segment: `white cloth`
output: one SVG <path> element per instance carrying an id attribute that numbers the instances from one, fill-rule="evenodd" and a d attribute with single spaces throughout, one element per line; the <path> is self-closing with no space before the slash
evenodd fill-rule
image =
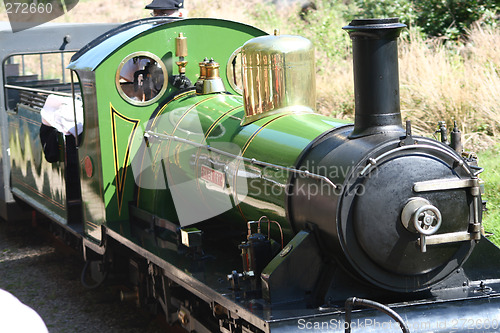
<path id="1" fill-rule="evenodd" d="M 48 333 L 48 329 L 40 316 L 32 309 L 18 300 L 15 296 L 4 290 L 0 289 L 0 332 L 7 333 Z"/>
<path id="2" fill-rule="evenodd" d="M 47 98 L 41 112 L 42 122 L 46 125 L 52 126 L 65 135 L 71 134 L 76 137 L 75 130 L 75 125 L 73 105 L 73 100 L 71 97 L 67 97 L 50 94 Z M 83 105 L 81 100 L 77 98 L 75 101 L 78 135 L 83 131 Z"/>

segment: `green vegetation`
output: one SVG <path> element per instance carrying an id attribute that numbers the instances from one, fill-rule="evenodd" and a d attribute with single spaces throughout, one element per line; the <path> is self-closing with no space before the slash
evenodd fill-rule
<path id="1" fill-rule="evenodd" d="M 497 4 L 495 0 L 413 0 L 416 10 L 416 21 L 417 26 L 421 27 L 426 34 L 430 36 L 444 36 L 448 38 L 455 39 L 467 33 L 473 23 L 480 22 L 487 25 L 496 25 L 495 13 Z"/>
<path id="2" fill-rule="evenodd" d="M 392 17 L 396 16 L 400 17 L 400 21 L 406 24 L 413 29 L 420 31 L 426 36 L 431 37 L 435 37 L 439 36 L 449 39 L 455 40 L 467 34 L 473 24 L 479 23 L 483 25 L 495 26 L 497 5 L 495 0 L 354 0 L 360 10 L 361 17 Z"/>
<path id="3" fill-rule="evenodd" d="M 487 200 L 487 210 L 483 216 L 483 220 L 485 231 L 493 234 L 490 238 L 495 244 L 500 245 L 500 170 L 497 165 L 500 165 L 500 146 L 495 147 L 495 148 L 482 152 L 478 154 L 479 165 L 486 170 L 480 176 L 484 182 L 485 192 L 483 196 L 483 200 Z"/>

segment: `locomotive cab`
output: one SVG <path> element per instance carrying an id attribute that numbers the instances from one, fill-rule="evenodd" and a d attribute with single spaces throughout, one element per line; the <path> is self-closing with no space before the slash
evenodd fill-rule
<path id="1" fill-rule="evenodd" d="M 89 189 L 83 193 L 85 232 L 96 244 L 102 241 L 102 226 L 113 223 L 118 227 L 129 219 L 129 201 L 133 200 L 136 190 L 136 182 L 140 182 L 142 172 L 150 167 L 141 163 L 136 155 L 144 143 L 144 135 L 149 125 L 166 104 L 187 94 L 197 94 L 190 81 L 178 80 L 191 77 L 192 83 L 199 73 L 198 62 L 208 54 L 224 64 L 229 63 L 232 52 L 247 40 L 265 34 L 261 30 L 234 22 L 210 19 L 171 19 L 164 16 L 130 22 L 112 30 L 80 50 L 73 58 L 68 67 L 74 71 L 80 79 L 85 110 L 85 127 L 79 150 L 80 160 L 85 162 L 81 169 L 82 187 Z M 220 67 L 220 77 L 230 93 L 237 94 L 228 82 L 225 65 Z M 159 207 L 147 194 L 147 208 L 152 211 L 160 209 L 166 204 L 158 202 Z M 218 48 L 212 35 L 227 41 L 227 48 Z M 156 186 L 165 188 L 165 182 L 155 181 Z M 138 195 L 149 192 L 147 188 Z M 193 65 L 187 66 L 188 58 Z M 139 162 L 137 169 L 134 160 Z"/>

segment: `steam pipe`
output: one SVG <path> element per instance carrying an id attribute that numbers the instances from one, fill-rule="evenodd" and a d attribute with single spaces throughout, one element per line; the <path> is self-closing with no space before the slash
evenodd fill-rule
<path id="1" fill-rule="evenodd" d="M 355 305 L 363 306 L 375 309 L 380 311 L 386 314 L 392 318 L 397 322 L 404 333 L 410 333 L 408 326 L 401 316 L 389 307 L 385 305 L 371 300 L 354 297 L 346 299 L 345 306 L 345 333 L 351 333 L 351 322 L 352 324 L 351 315 L 352 311 Z"/>
<path id="2" fill-rule="evenodd" d="M 354 129 L 350 137 L 354 138 L 379 133 L 403 131 L 401 117 L 400 106 L 397 39 L 402 29 L 407 26 L 398 22 L 398 18 L 388 18 L 386 19 L 362 19 L 354 20 L 347 26 L 342 28 L 349 33 L 352 40 L 355 101 L 355 118 Z"/>

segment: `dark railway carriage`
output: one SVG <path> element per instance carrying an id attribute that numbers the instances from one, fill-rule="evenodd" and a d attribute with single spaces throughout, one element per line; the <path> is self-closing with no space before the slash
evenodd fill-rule
<path id="1" fill-rule="evenodd" d="M 2 126 L 10 125 L 8 138 L 2 129 L 3 152 L 11 151 L 2 180 L 11 187 L 3 196 L 13 195 L 46 214 L 71 235 L 80 240 L 86 262 L 81 282 L 95 288 L 109 276 L 127 276 L 128 286 L 121 296 L 162 312 L 169 323 L 177 323 L 190 332 L 334 332 L 338 331 L 401 332 L 497 331 L 500 324 L 499 275 L 500 251 L 483 236 L 480 168 L 462 152 L 458 131 L 451 132 L 451 145 L 412 134 L 410 121 L 403 128 L 399 106 L 397 39 L 403 25 L 396 19 L 354 20 L 345 28 L 353 42 L 356 111 L 354 124 L 315 113 L 315 79 L 313 42 L 301 37 L 266 33 L 250 26 L 224 20 L 151 18 L 124 24 L 91 41 L 71 58 L 70 111 L 78 129 L 78 100 L 82 102 L 83 132 L 66 135 L 59 160 L 53 163 L 44 162 L 38 137 L 41 118 L 29 104 L 32 99 L 45 108 L 51 91 L 30 89 L 31 99 L 12 91 L 23 91 L 22 84 L 9 85 L 8 67 L 16 67 L 16 57 L 3 63 L 4 85 L 2 105 L 10 115 L 2 115 Z"/>
<path id="2" fill-rule="evenodd" d="M 7 22 L 0 22 L 0 56 L 2 71 L 0 78 L 2 89 L 0 96 L 0 121 L 1 131 L 0 142 L 1 146 L 0 157 L 1 164 L 0 173 L 0 217 L 11 221 L 24 215 L 17 209 L 13 195 L 20 197 L 38 210 L 50 216 L 59 223 L 67 224 L 66 208 L 68 204 L 66 200 L 66 190 L 64 178 L 64 158 L 52 165 L 43 158 L 39 134 L 41 123 L 40 112 L 49 93 L 71 98 L 71 82 L 69 70 L 65 70 L 72 55 L 92 40 L 114 27 L 117 24 L 47 24 L 13 34 Z"/>

